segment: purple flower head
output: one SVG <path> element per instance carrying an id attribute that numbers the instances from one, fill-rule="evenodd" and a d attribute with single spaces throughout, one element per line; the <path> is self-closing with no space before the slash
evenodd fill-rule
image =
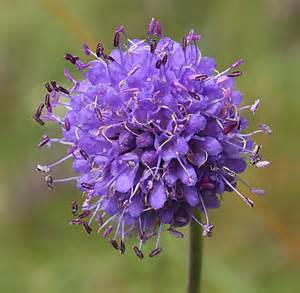
<path id="1" fill-rule="evenodd" d="M 46 166 L 38 165 L 36 169 L 47 174 L 46 182 L 50 190 L 59 182 L 75 181 L 85 197 L 82 204 L 72 203 L 73 218 L 69 224 L 82 226 L 88 234 L 94 230 L 109 240 L 113 247 L 124 253 L 126 240 L 131 235 L 136 235 L 138 242 L 132 249 L 139 258 L 144 258 L 142 245 L 148 241 L 154 241 L 153 250 L 148 254 L 152 257 L 161 252 L 160 237 L 162 231 L 169 231 L 172 235 L 182 238 L 184 234 L 176 229 L 195 221 L 203 227 L 203 236 L 212 236 L 213 224 L 209 221 L 208 209 L 220 207 L 224 191 L 235 193 L 249 206 L 253 206 L 252 200 L 240 193 L 237 188 L 237 182 L 245 185 L 251 194 L 264 194 L 263 190 L 249 185 L 240 176 L 250 164 L 259 168 L 268 166 L 269 162 L 262 159 L 260 152 L 261 146 L 254 143 L 252 136 L 258 133 L 272 133 L 270 127 L 263 123 L 257 131 L 247 132 L 247 120 L 242 115 L 246 110 L 253 114 L 259 106 L 259 99 L 251 105 L 241 106 L 242 95 L 235 87 L 235 78 L 241 75 L 241 71 L 234 71 L 242 62 L 241 58 L 223 71 L 217 71 L 214 58 L 202 56 L 197 44 L 201 37 L 192 30 L 178 43 L 167 37 L 163 37 L 160 22 L 152 19 L 148 26 L 148 37 L 144 39 L 128 39 L 123 25 L 116 28 L 113 40 L 114 49 L 109 53 L 100 42 L 94 51 L 84 44 L 84 53 L 91 60 L 85 61 L 69 53 L 64 56 L 84 77 L 80 80 L 75 80 L 69 71 L 65 69 L 65 76 L 73 85 L 67 89 L 53 81 L 46 83 L 45 101 L 39 105 L 33 117 L 41 126 L 50 121 L 57 123 L 62 128 L 62 136 L 58 138 L 42 137 L 39 147 L 60 143 L 67 147 L 66 157 Z M 66 160 L 71 160 L 76 175 L 59 179 L 49 173 Z M 194 215 L 198 209 L 203 213 L 204 223 Z"/>

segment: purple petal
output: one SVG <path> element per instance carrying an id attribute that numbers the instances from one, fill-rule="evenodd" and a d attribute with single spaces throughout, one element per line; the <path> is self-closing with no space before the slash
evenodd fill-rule
<path id="1" fill-rule="evenodd" d="M 129 170 L 127 170 L 121 174 L 116 180 L 115 187 L 116 191 L 122 192 L 123 193 L 127 192 L 133 187 L 134 177 L 131 171 Z"/>
<path id="2" fill-rule="evenodd" d="M 140 198 L 140 196 L 135 196 L 132 201 L 128 208 L 129 213 L 131 216 L 136 218 L 140 216 L 144 208 L 144 206 Z"/>
<path id="3" fill-rule="evenodd" d="M 156 210 L 162 208 L 166 202 L 167 196 L 164 185 L 161 181 L 156 183 L 155 182 L 153 189 L 150 194 L 150 203 L 152 207 Z"/>
<path id="4" fill-rule="evenodd" d="M 196 144 L 200 150 L 202 150 L 208 153 L 208 155 L 217 155 L 221 153 L 222 151 L 222 147 L 218 140 L 216 138 L 207 136 L 209 137 L 204 137 L 199 139 Z"/>
<path id="5" fill-rule="evenodd" d="M 224 165 L 226 167 L 233 171 L 233 172 L 240 173 L 244 172 L 247 166 L 247 165 L 244 159 L 229 158 L 225 160 Z"/>
<path id="6" fill-rule="evenodd" d="M 179 166 L 177 172 L 177 176 L 183 184 L 190 186 L 194 186 L 196 184 L 197 180 L 197 176 L 195 171 L 193 167 L 189 164 L 185 164 L 185 168 Z"/>
<path id="7" fill-rule="evenodd" d="M 195 207 L 199 202 L 199 198 L 196 187 L 183 186 L 183 195 L 186 200 L 191 207 Z"/>
<path id="8" fill-rule="evenodd" d="M 188 136 L 191 136 L 198 133 L 200 131 L 204 129 L 206 125 L 206 120 L 204 116 L 198 113 L 196 114 L 190 114 L 190 117 L 186 126 L 185 131 Z"/>

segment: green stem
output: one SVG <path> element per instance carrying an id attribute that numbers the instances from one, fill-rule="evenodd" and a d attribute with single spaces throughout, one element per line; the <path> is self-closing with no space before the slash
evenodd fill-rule
<path id="1" fill-rule="evenodd" d="M 187 292 L 190 293 L 198 293 L 202 290 L 200 290 L 201 278 L 202 256 L 203 243 L 202 242 L 202 230 L 201 226 L 194 221 L 192 221 L 190 225 L 190 236 L 189 253 L 189 257 L 188 280 L 188 288 Z"/>

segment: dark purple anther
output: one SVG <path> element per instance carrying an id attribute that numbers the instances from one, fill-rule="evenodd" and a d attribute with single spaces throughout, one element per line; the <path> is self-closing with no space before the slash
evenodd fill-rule
<path id="1" fill-rule="evenodd" d="M 45 86 L 46 90 L 50 93 L 52 92 L 52 89 L 49 83 L 47 82 L 46 81 Z"/>
<path id="2" fill-rule="evenodd" d="M 150 252 L 149 257 L 153 257 L 159 254 L 159 253 L 163 250 L 159 247 L 155 249 Z"/>
<path id="3" fill-rule="evenodd" d="M 51 104 L 50 95 L 48 92 L 45 96 L 45 105 L 48 111 L 48 112 L 52 112 L 52 108 Z"/>
<path id="4" fill-rule="evenodd" d="M 188 45 L 188 41 L 186 37 L 185 36 L 182 40 L 182 47 L 183 51 L 186 51 L 186 49 Z"/>
<path id="5" fill-rule="evenodd" d="M 227 74 L 228 77 L 238 77 L 242 75 L 242 71 L 234 71 L 231 73 Z"/>
<path id="6" fill-rule="evenodd" d="M 157 60 L 156 65 L 155 65 L 157 69 L 161 69 L 160 68 L 162 64 L 162 60 L 158 59 L 160 60 Z"/>
<path id="7" fill-rule="evenodd" d="M 51 189 L 52 191 L 54 184 L 53 179 L 51 175 L 47 175 L 49 176 L 46 176 L 45 180 L 50 191 Z"/>
<path id="8" fill-rule="evenodd" d="M 72 204 L 72 213 L 75 217 L 77 215 L 78 211 L 78 205 L 76 201 L 73 201 Z"/>
<path id="9" fill-rule="evenodd" d="M 200 100 L 200 96 L 197 94 L 191 91 L 189 91 L 189 95 L 196 100 Z"/>
<path id="10" fill-rule="evenodd" d="M 44 135 L 38 145 L 38 147 L 41 147 L 47 144 L 50 140 L 48 136 L 49 135 Z"/>
<path id="11" fill-rule="evenodd" d="M 64 121 L 64 126 L 66 131 L 70 131 L 71 127 L 70 122 L 68 118 L 65 118 Z"/>
<path id="12" fill-rule="evenodd" d="M 82 222 L 82 224 L 86 232 L 89 234 L 92 232 L 92 228 L 90 226 L 87 222 Z"/>
<path id="13" fill-rule="evenodd" d="M 68 223 L 71 225 L 82 225 L 83 223 L 83 222 L 77 219 L 73 220 L 70 220 Z"/>
<path id="14" fill-rule="evenodd" d="M 115 32 L 114 39 L 113 43 L 114 47 L 118 47 L 120 42 L 120 33 L 119 32 Z"/>
<path id="15" fill-rule="evenodd" d="M 151 18 L 151 19 L 148 25 L 148 35 L 154 35 L 155 25 L 156 27 L 156 22 L 154 18 Z"/>
<path id="16" fill-rule="evenodd" d="M 137 257 L 140 257 L 138 258 L 143 259 L 144 257 L 143 253 L 142 252 L 137 246 L 133 246 L 133 249 Z"/>
<path id="17" fill-rule="evenodd" d="M 167 54 L 165 54 L 162 59 L 161 62 L 164 66 L 167 62 L 168 58 Z"/>
<path id="18" fill-rule="evenodd" d="M 94 189 L 94 186 L 93 185 L 86 182 L 82 182 L 81 185 L 82 187 L 90 190 Z"/>
<path id="19" fill-rule="evenodd" d="M 41 116 L 43 109 L 45 105 L 42 103 L 38 106 L 38 107 L 36 111 L 35 116 L 39 118 Z"/>
<path id="20" fill-rule="evenodd" d="M 103 57 L 105 60 L 113 62 L 114 61 L 115 61 L 113 57 L 109 55 L 105 54 L 104 53 Z"/>
<path id="21" fill-rule="evenodd" d="M 89 216 L 91 213 L 89 210 L 88 210 L 84 211 L 84 212 L 77 216 L 77 219 L 83 219 Z"/>
<path id="22" fill-rule="evenodd" d="M 103 56 L 104 52 L 104 48 L 103 45 L 99 42 L 96 47 L 96 54 L 98 58 L 99 56 L 99 58 Z"/>
<path id="23" fill-rule="evenodd" d="M 52 87 L 55 91 L 58 91 L 58 89 L 56 81 L 55 82 L 54 80 L 50 82 Z"/>
<path id="24" fill-rule="evenodd" d="M 200 74 L 202 75 L 197 75 L 195 76 L 195 80 L 200 81 L 202 81 L 208 78 L 209 77 L 205 74 Z"/>
<path id="25" fill-rule="evenodd" d="M 58 91 L 63 93 L 67 95 L 71 94 L 70 93 L 68 90 L 61 86 L 59 86 L 58 89 Z"/>
<path id="26" fill-rule="evenodd" d="M 44 124 L 45 126 L 45 122 L 41 119 L 40 118 L 35 116 L 36 115 L 33 115 L 33 119 L 38 123 L 43 126 Z"/>
<path id="27" fill-rule="evenodd" d="M 86 153 L 87 152 L 82 149 L 79 150 L 79 151 L 81 155 L 85 160 L 89 160 L 89 155 Z"/>
<path id="28" fill-rule="evenodd" d="M 76 63 L 79 59 L 79 57 L 75 56 L 71 55 L 73 54 L 67 53 L 66 53 L 64 57 L 64 59 L 75 65 Z"/>
<path id="29" fill-rule="evenodd" d="M 95 109 L 94 107 L 94 111 L 97 117 L 101 122 L 103 118 L 102 115 L 101 110 L 100 109 L 96 107 Z"/>
<path id="30" fill-rule="evenodd" d="M 123 254 L 124 254 L 126 249 L 125 244 L 126 243 L 122 240 L 121 239 L 120 246 L 120 253 Z"/>
<path id="31" fill-rule="evenodd" d="M 118 47 L 120 42 L 120 34 L 125 32 L 124 26 L 122 25 L 121 25 L 117 27 L 115 31 L 114 38 L 114 47 Z"/>
<path id="32" fill-rule="evenodd" d="M 154 54 L 157 46 L 157 44 L 156 40 L 152 39 L 150 39 L 150 51 L 153 55 Z"/>
<path id="33" fill-rule="evenodd" d="M 33 119 L 41 125 L 44 125 L 45 123 L 40 117 L 42 113 L 44 106 L 44 105 L 42 102 L 38 107 L 34 115 L 33 114 Z"/>
<path id="34" fill-rule="evenodd" d="M 110 240 L 111 245 L 117 250 L 119 249 L 119 245 L 117 241 L 115 240 Z"/>

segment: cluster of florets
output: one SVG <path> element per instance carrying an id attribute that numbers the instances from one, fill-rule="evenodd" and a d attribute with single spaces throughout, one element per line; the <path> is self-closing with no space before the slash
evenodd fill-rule
<path id="1" fill-rule="evenodd" d="M 268 165 L 269 161 L 263 161 L 259 152 L 260 146 L 255 144 L 251 138 L 256 133 L 271 133 L 271 129 L 263 123 L 258 131 L 243 133 L 248 121 L 240 114 L 246 110 L 255 112 L 259 104 L 259 99 L 252 105 L 241 107 L 242 95 L 235 88 L 235 78 L 242 74 L 236 69 L 243 61 L 238 60 L 225 70 L 218 73 L 214 58 L 202 56 L 196 43 L 201 37 L 192 30 L 179 43 L 161 35 L 160 23 L 152 19 L 148 27 L 148 39 L 128 39 L 123 26 L 116 28 L 113 42 L 115 49 L 108 54 L 102 44 L 98 44 L 94 53 L 86 44 L 83 52 L 93 60 L 85 62 L 68 53 L 64 57 L 83 73 L 84 79 L 78 81 L 73 78 L 69 71 L 65 70 L 65 76 L 73 85 L 69 90 L 54 82 L 46 83 L 47 94 L 34 115 L 34 120 L 43 125 L 45 121 L 53 121 L 62 127 L 62 138 L 50 138 L 45 134 L 38 146 L 60 143 L 68 146 L 67 156 L 52 164 L 37 167 L 38 171 L 49 172 L 57 165 L 69 159 L 73 160 L 73 168 L 77 175 L 73 177 L 58 179 L 49 174 L 45 179 L 51 190 L 55 183 L 75 180 L 84 197 L 84 202 L 80 206 L 74 201 L 72 205 L 73 218 L 69 223 L 81 226 L 90 234 L 93 225 L 97 225 L 96 231 L 109 239 L 113 247 L 125 253 L 125 239 L 130 235 L 136 235 L 139 243 L 132 248 L 138 257 L 143 258 L 142 245 L 152 237 L 156 238 L 154 248 L 150 253 L 151 258 L 161 252 L 160 235 L 164 228 L 176 237 L 184 237 L 178 228 L 195 221 L 203 227 L 203 236 L 211 236 L 213 227 L 208 218 L 208 209 L 220 207 L 221 196 L 225 191 L 234 192 L 248 205 L 252 207 L 254 203 L 236 189 L 237 180 L 246 185 L 252 194 L 264 194 L 263 190 L 251 187 L 237 175 L 245 171 L 247 164 L 263 167 Z M 61 118 L 55 111 L 59 106 L 67 109 Z M 198 209 L 204 214 L 203 222 L 194 215 Z"/>

